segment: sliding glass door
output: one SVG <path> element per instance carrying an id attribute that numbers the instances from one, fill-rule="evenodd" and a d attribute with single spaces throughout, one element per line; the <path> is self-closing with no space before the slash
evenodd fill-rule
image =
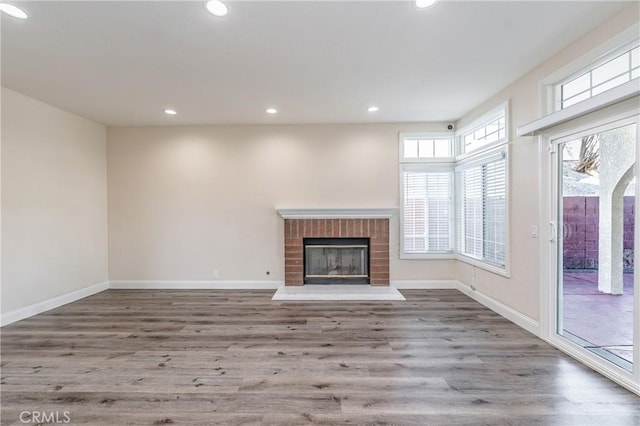
<path id="1" fill-rule="evenodd" d="M 633 372 L 634 354 L 634 285 L 637 130 L 635 121 L 615 122 L 593 130 L 569 136 L 554 142 L 557 155 L 555 175 L 556 210 L 555 233 L 557 239 L 556 260 L 556 333 L 607 362 L 628 371 Z"/>

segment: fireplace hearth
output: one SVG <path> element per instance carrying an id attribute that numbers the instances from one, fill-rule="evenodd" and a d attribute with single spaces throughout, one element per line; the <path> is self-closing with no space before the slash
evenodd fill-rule
<path id="1" fill-rule="evenodd" d="M 304 248 L 304 284 L 369 284 L 369 238 L 304 238 L 303 242 Z"/>

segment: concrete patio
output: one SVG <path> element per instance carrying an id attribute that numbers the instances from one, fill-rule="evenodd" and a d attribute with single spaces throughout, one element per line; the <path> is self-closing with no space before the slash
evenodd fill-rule
<path id="1" fill-rule="evenodd" d="M 602 350 L 607 352 L 603 354 L 609 359 L 609 354 L 614 355 L 610 359 L 615 362 L 621 359 L 631 363 L 633 351 L 633 273 L 624 273 L 624 291 L 622 295 L 611 295 L 600 293 L 598 289 L 598 275 L 597 270 L 565 270 L 564 275 L 563 296 L 564 300 L 562 312 L 563 316 L 563 329 L 568 333 L 583 341 L 582 345 L 597 353 Z M 622 360 L 621 365 L 629 365 Z"/>

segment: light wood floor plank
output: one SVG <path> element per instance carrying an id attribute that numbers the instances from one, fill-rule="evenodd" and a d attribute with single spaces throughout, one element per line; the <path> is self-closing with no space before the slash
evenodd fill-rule
<path id="1" fill-rule="evenodd" d="M 390 424 L 407 425 L 538 425 L 615 426 L 640 425 L 640 399 L 455 290 L 405 290 L 406 302 L 271 302 L 272 291 L 176 291 L 110 290 L 2 328 L 1 424 L 20 424 L 21 411 L 68 412 L 72 424 L 111 425 L 127 424 L 260 425 L 316 424 L 321 425 Z"/>

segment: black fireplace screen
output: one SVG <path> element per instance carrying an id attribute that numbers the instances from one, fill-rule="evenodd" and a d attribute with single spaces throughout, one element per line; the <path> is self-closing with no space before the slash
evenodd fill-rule
<path id="1" fill-rule="evenodd" d="M 304 243 L 304 284 L 369 284 L 369 238 L 305 238 Z"/>

